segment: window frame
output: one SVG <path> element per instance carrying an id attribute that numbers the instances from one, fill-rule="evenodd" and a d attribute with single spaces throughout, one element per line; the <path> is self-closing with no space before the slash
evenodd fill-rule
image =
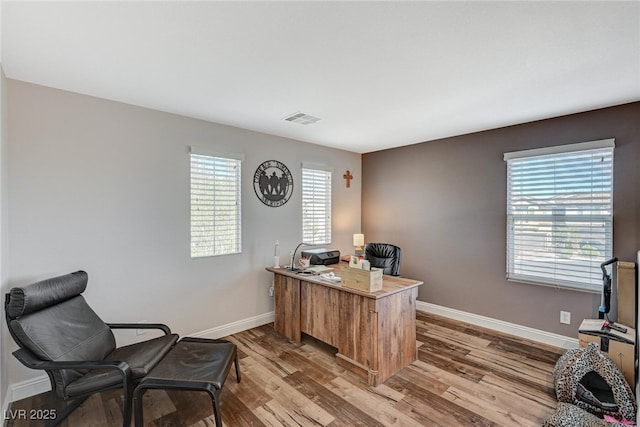
<path id="1" fill-rule="evenodd" d="M 243 156 L 238 154 L 222 153 L 198 147 L 189 147 L 190 194 L 190 255 L 191 259 L 238 254 L 242 253 L 242 166 Z M 196 176 L 203 181 L 211 181 L 199 184 L 217 186 L 218 184 L 219 198 L 226 203 L 230 200 L 230 204 L 217 207 L 215 203 L 215 195 L 209 194 L 204 197 L 210 197 L 209 202 L 212 219 L 203 219 L 199 221 L 208 221 L 212 224 L 198 226 L 193 223 L 197 221 L 193 211 L 206 206 L 206 202 L 194 203 L 194 198 L 199 195 L 194 185 L 194 180 Z M 216 217 L 230 218 L 231 224 L 227 225 L 216 224 Z M 196 235 L 208 232 L 213 234 L 210 238 Z M 200 191 L 217 191 L 213 186 Z M 208 230 L 202 228 L 214 227 Z M 201 169 L 206 165 L 207 169 Z"/>
<path id="2" fill-rule="evenodd" d="M 324 245 L 331 244 L 332 240 L 332 169 L 321 165 L 308 164 L 302 164 L 301 173 L 302 215 L 302 241 L 308 244 L 317 245 Z M 309 212 L 308 203 L 322 203 L 321 210 L 314 209 L 315 213 Z M 315 228 L 324 230 L 320 233 L 312 231 Z M 308 188 L 308 185 L 313 181 L 313 188 Z M 318 189 L 323 189 L 316 199 Z M 324 213 L 324 218 L 319 217 Z M 326 180 L 323 185 L 322 180 Z M 324 197 L 324 203 L 321 202 Z"/>
<path id="3" fill-rule="evenodd" d="M 613 207 L 614 139 L 601 140 L 506 153 L 503 158 L 507 164 L 506 217 L 506 280 L 598 293 L 602 291 L 602 274 L 599 264 L 611 258 L 613 251 Z M 595 241 L 602 244 L 598 249 L 592 245 Z M 578 169 L 577 164 L 585 168 L 583 173 Z"/>

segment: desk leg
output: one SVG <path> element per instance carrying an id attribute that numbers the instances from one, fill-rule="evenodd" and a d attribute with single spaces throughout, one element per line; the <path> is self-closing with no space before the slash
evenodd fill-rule
<path id="1" fill-rule="evenodd" d="M 350 358 L 340 353 L 336 353 L 336 361 L 338 365 L 344 368 L 366 380 L 368 384 L 374 387 L 378 386 L 380 383 L 380 378 L 378 370 L 374 370 L 370 367 L 357 362 Z"/>
<path id="2" fill-rule="evenodd" d="M 276 332 L 297 343 L 301 342 L 300 300 L 300 280 L 277 274 L 274 274 L 274 300 L 275 310 L 274 328 Z"/>
<path id="3" fill-rule="evenodd" d="M 371 306 L 369 299 L 360 299 L 347 295 L 342 298 L 341 322 L 340 337 L 336 358 L 338 364 L 365 379 L 371 386 L 377 386 L 416 360 L 416 327 L 415 310 L 417 291 L 415 288 L 375 300 L 375 307 Z"/>

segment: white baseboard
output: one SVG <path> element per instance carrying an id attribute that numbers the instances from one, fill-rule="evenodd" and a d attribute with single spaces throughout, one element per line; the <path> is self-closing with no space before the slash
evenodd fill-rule
<path id="1" fill-rule="evenodd" d="M 566 349 L 575 348 L 579 348 L 579 342 L 577 338 L 572 338 L 561 335 L 540 330 L 487 317 L 450 308 L 420 301 L 416 301 L 416 308 L 418 310 L 465 322 L 523 338 L 550 345 Z"/>
<path id="2" fill-rule="evenodd" d="M 47 392 L 51 390 L 51 384 L 48 376 L 46 374 L 34 378 L 10 385 L 7 395 L 7 401 L 12 402 L 17 401 L 28 397 Z"/>
<path id="3" fill-rule="evenodd" d="M 4 401 L 2 403 L 2 415 L 4 415 L 8 413 L 10 403 L 14 400 L 12 400 L 11 391 L 12 393 L 11 387 L 7 387 L 7 388 Z M 6 425 L 6 421 L 5 423 L 2 425 Z M 7 417 L 2 417 L 5 418 Z"/>
<path id="4" fill-rule="evenodd" d="M 275 314 L 273 311 L 268 313 L 263 314 L 231 323 L 192 334 L 188 335 L 192 337 L 216 339 L 263 325 L 274 321 Z"/>
<path id="5" fill-rule="evenodd" d="M 189 335 L 189 336 L 203 338 L 210 338 L 214 339 L 226 336 L 266 324 L 274 321 L 274 312 L 270 312 L 264 314 L 241 320 L 217 327 L 209 329 Z M 41 376 L 9 385 L 7 391 L 5 402 L 3 402 L 3 409 L 8 409 L 10 403 L 16 401 L 39 394 L 52 390 L 49 378 L 46 374 Z"/>

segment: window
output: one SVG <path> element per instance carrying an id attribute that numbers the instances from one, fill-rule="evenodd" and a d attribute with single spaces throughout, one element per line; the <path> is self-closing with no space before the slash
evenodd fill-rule
<path id="1" fill-rule="evenodd" d="M 331 172 L 327 170 L 307 168 L 303 166 L 302 173 L 302 206 L 303 242 L 313 244 L 331 244 Z"/>
<path id="2" fill-rule="evenodd" d="M 241 253 L 241 206 L 240 202 L 241 166 L 241 159 L 215 156 L 195 151 L 192 147 L 190 157 L 191 183 L 191 258 Z"/>
<path id="3" fill-rule="evenodd" d="M 613 187 L 613 157 L 614 139 L 510 153 L 505 153 L 504 158 L 507 162 L 507 279 L 600 292 L 602 288 L 602 272 L 599 264 L 612 257 Z"/>

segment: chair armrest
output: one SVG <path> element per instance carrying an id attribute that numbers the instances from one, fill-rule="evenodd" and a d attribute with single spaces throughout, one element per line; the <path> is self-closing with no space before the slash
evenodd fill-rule
<path id="1" fill-rule="evenodd" d="M 50 369 L 119 369 L 127 379 L 131 379 L 131 370 L 127 362 L 119 361 L 48 361 L 39 359 L 30 351 L 24 348 L 20 348 L 12 353 L 22 364 L 32 369 L 39 369 L 43 370 Z"/>
<path id="2" fill-rule="evenodd" d="M 168 326 L 164 324 L 154 323 L 106 323 L 109 328 L 114 329 L 159 329 L 163 331 L 167 335 L 171 334 L 171 330 Z"/>

